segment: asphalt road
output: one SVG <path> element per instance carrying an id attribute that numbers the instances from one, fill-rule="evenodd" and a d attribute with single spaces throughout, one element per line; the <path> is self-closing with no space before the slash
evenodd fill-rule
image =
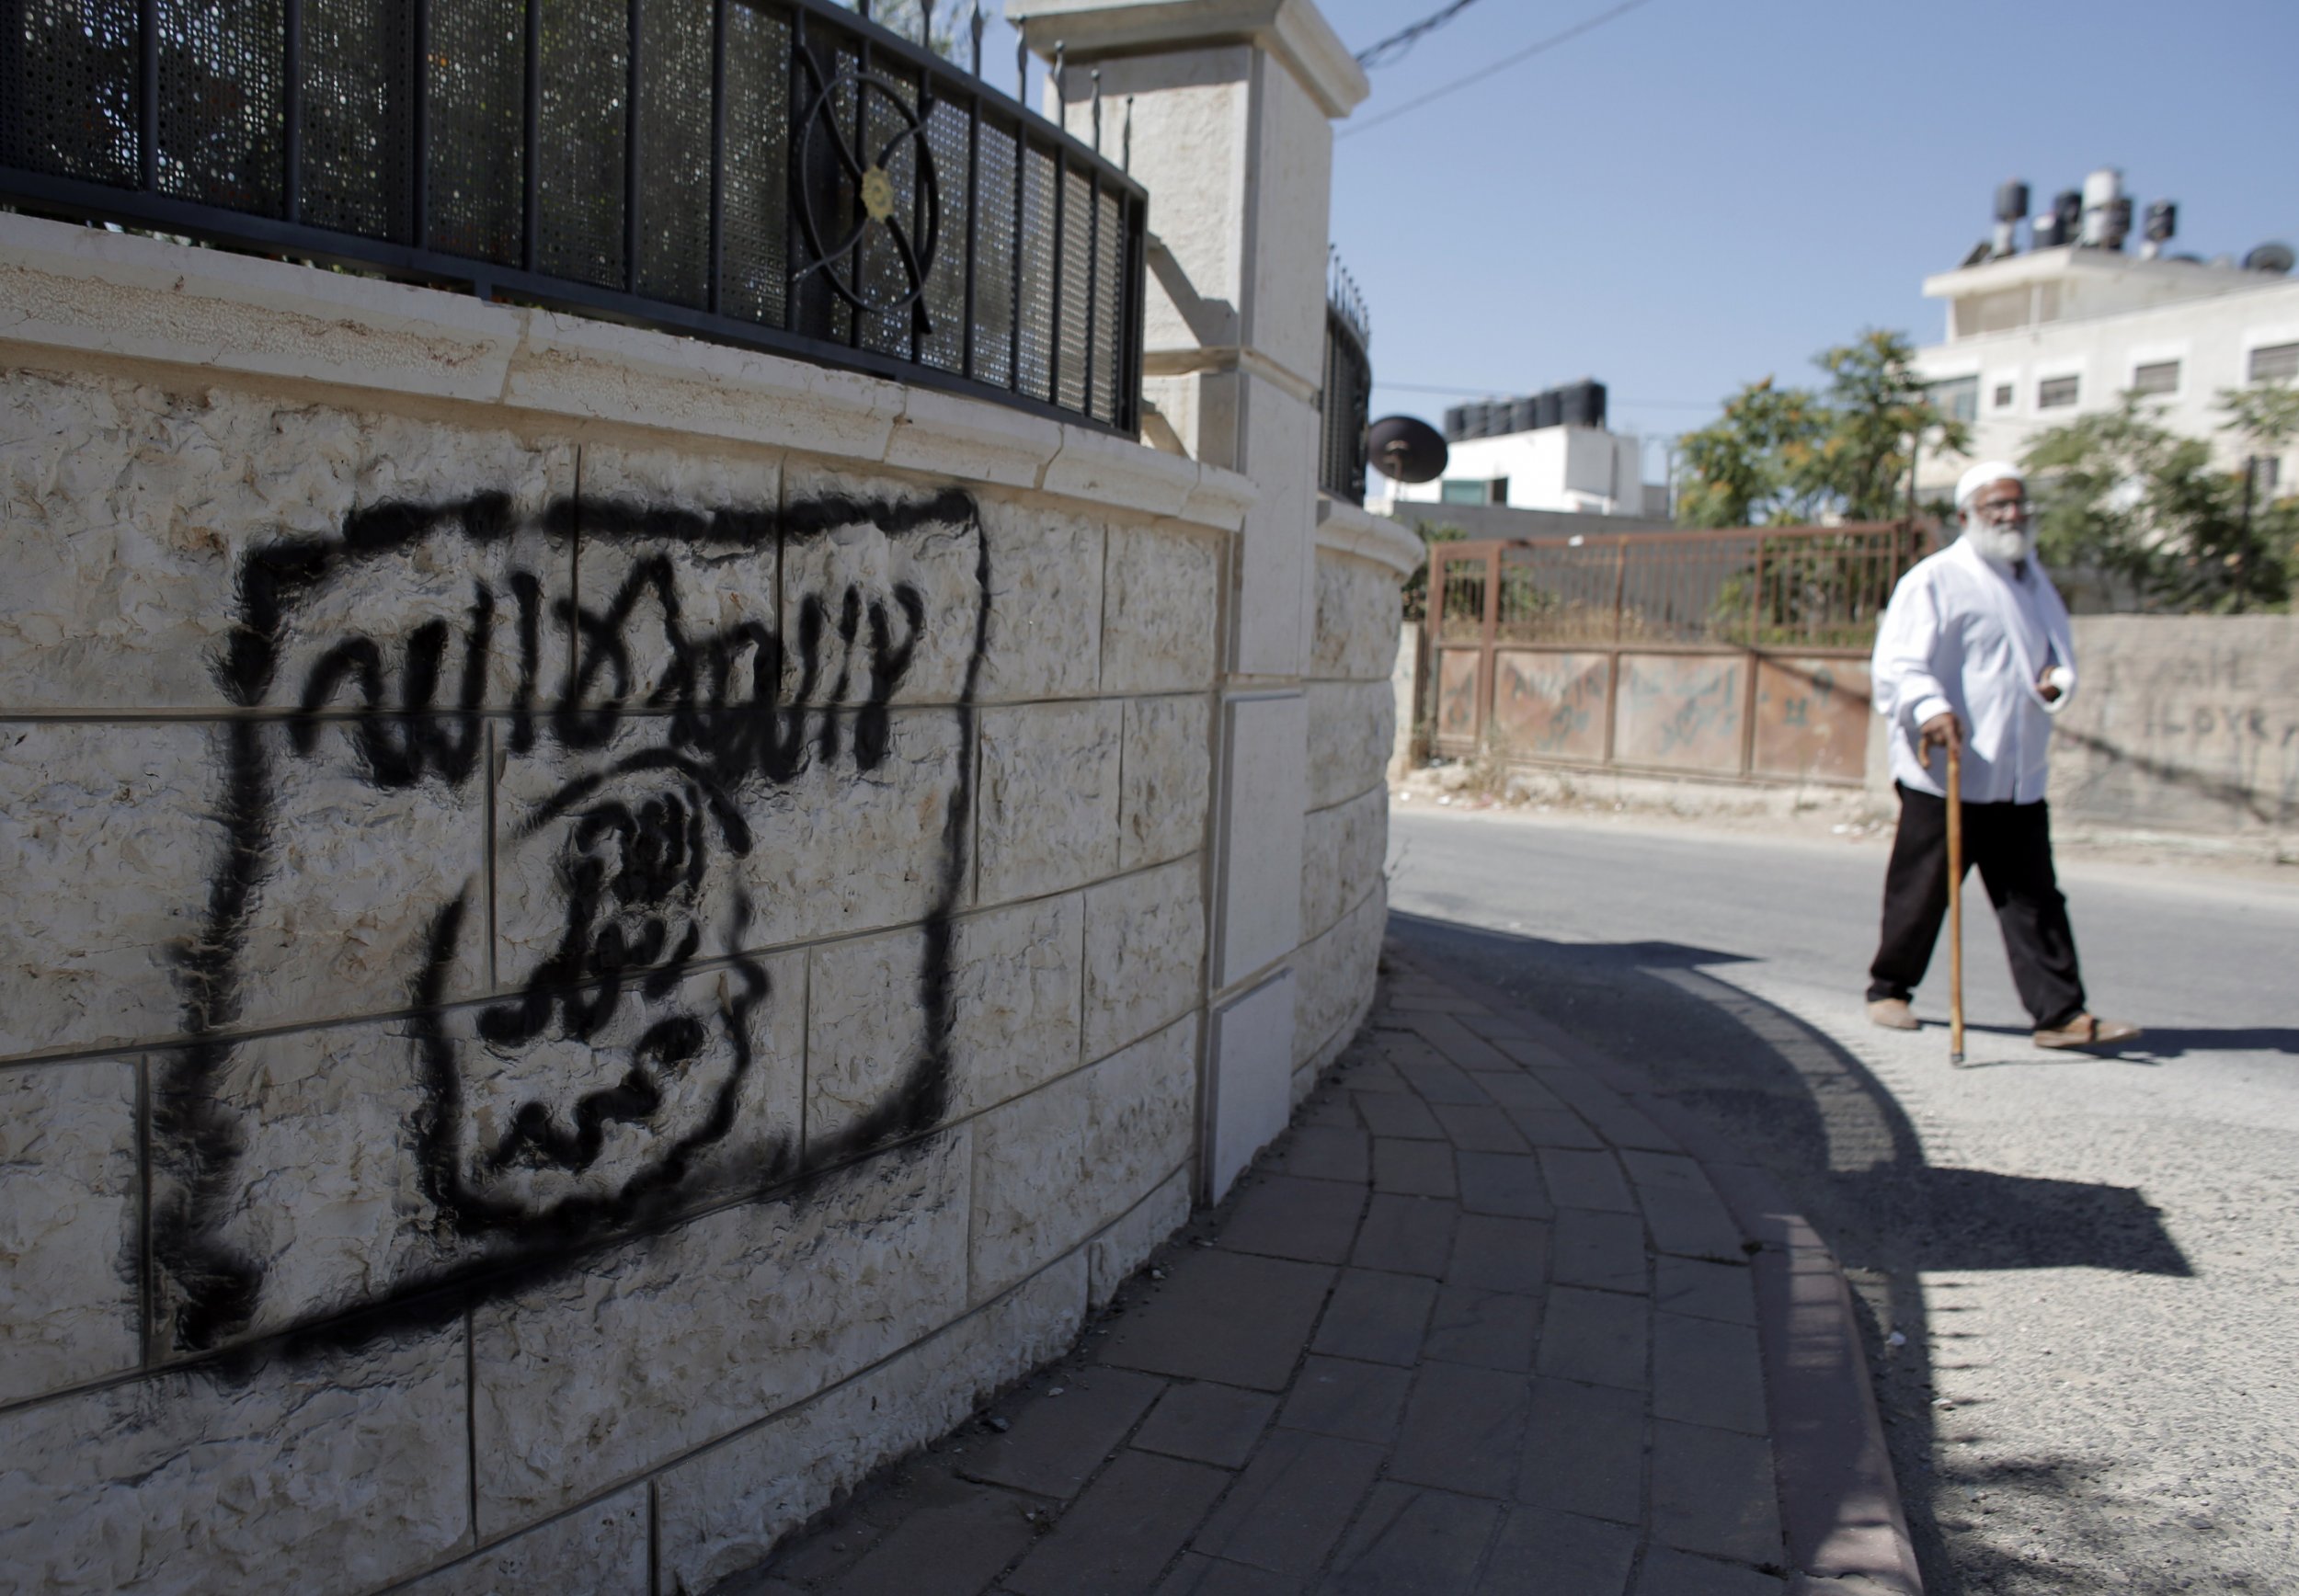
<path id="1" fill-rule="evenodd" d="M 2093 1008 L 2150 1027 L 2146 1042 L 2115 1060 L 2033 1050 L 1984 895 L 1966 903 L 1968 1069 L 1948 1067 L 1945 940 L 1916 1008 L 1931 1024 L 1914 1035 L 1869 1028 L 1861 1008 L 1885 856 L 1882 843 L 1705 832 L 1665 821 L 1418 811 L 1391 815 L 1391 934 L 1499 986 L 1591 1043 L 1639 1063 L 1778 1173 L 1845 1262 L 1864 1308 L 1878 1389 L 1929 1592 L 2299 1591 L 2299 884 L 2062 860 Z"/>

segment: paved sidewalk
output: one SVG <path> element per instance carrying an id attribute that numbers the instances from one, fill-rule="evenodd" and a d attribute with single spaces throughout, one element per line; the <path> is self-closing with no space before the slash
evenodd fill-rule
<path id="1" fill-rule="evenodd" d="M 1839 1274 L 1813 1237 L 1745 1168 L 1637 1090 L 1638 1078 L 1520 1009 L 1403 963 L 1392 949 L 1379 1007 L 1336 1068 L 1221 1210 L 1200 1217 L 1127 1286 L 1075 1351 L 720 1591 L 745 1596 L 1074 1596 L 1136 1591 L 1160 1596 L 1553 1592 L 1562 1596 L 1744 1596 L 1916 1590 Z"/>

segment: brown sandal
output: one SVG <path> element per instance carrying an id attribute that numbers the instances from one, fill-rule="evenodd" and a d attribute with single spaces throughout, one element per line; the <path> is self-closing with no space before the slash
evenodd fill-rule
<path id="1" fill-rule="evenodd" d="M 2127 1022 L 2102 1020 L 2088 1013 L 2081 1013 L 2066 1025 L 2052 1029 L 2039 1029 L 2033 1032 L 2034 1046 L 2046 1049 L 2086 1049 L 2116 1046 L 2144 1034 L 2142 1027 Z"/>

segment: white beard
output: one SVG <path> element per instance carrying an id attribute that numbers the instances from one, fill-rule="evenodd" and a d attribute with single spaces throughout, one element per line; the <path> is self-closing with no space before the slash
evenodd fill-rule
<path id="1" fill-rule="evenodd" d="M 2032 522 L 2008 525 L 1984 520 L 1967 521 L 1963 535 L 1982 557 L 2001 567 L 2010 567 L 2015 562 L 2033 558 L 2036 537 Z"/>

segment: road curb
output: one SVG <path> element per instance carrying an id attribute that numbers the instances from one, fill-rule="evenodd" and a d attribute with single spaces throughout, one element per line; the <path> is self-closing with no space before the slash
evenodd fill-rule
<path id="1" fill-rule="evenodd" d="M 1579 1066 L 1684 1149 L 1699 1165 L 1755 1250 L 1751 1253 L 1779 1499 L 1791 1572 L 1790 1596 L 1922 1596 L 1922 1581 L 1888 1452 L 1847 1282 L 1836 1258 L 1771 1177 L 1694 1116 L 1665 1097 L 1641 1070 L 1594 1049 L 1499 989 L 1390 944 L 1386 956 L 1504 1015 L 1550 1050 Z"/>

